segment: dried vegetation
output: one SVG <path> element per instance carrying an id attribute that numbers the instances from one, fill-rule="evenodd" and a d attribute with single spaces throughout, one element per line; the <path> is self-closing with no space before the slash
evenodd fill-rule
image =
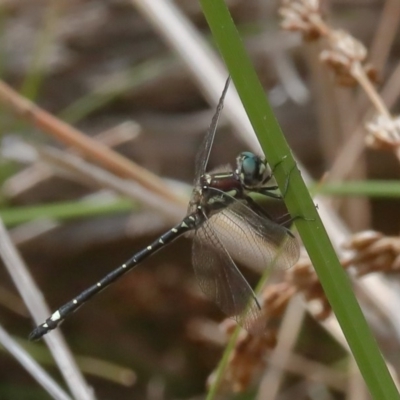
<path id="1" fill-rule="evenodd" d="M 145 0 L 37 1 L 0 1 L 2 44 L 0 93 L 2 132 L 1 144 L 1 215 L 7 228 L 0 229 L 1 255 L 5 267 L 0 270 L 0 342 L 4 348 L 1 354 L 0 398 L 46 398 L 32 376 L 55 398 L 99 399 L 106 398 L 125 399 L 203 398 L 206 384 L 220 383 L 220 392 L 227 397 L 239 391 L 261 399 L 323 399 L 333 392 L 337 399 L 368 399 L 315 273 L 305 253 L 291 270 L 273 276 L 260 297 L 268 320 L 267 336 L 255 338 L 242 330 L 227 356 L 225 373 L 213 372 L 235 327 L 231 320 L 223 321 L 215 306 L 201 296 L 190 267 L 190 241 L 180 239 L 74 315 L 62 328 L 70 348 L 66 346 L 60 332 L 46 342 L 54 358 L 40 345 L 25 342 L 33 320 L 40 323 L 50 310 L 41 299 L 40 290 L 53 309 L 116 266 L 184 216 L 196 151 L 208 126 L 219 94 L 223 75 L 214 60 L 190 61 L 196 46 L 180 47 L 166 32 L 179 26 L 168 19 L 175 6 L 199 34 L 209 39 L 198 1 L 180 0 L 172 4 L 156 1 L 167 8 L 159 16 Z M 234 0 L 228 3 L 294 153 L 311 175 L 323 185 L 335 182 L 398 178 L 400 155 L 398 100 L 400 91 L 399 36 L 400 5 L 396 0 L 332 1 L 303 0 L 291 1 Z M 397 199 L 373 201 L 362 195 L 355 197 L 318 197 L 322 213 L 342 263 L 354 281 L 355 290 L 395 378 L 399 374 L 400 328 L 397 272 L 400 266 Z M 210 167 L 231 162 L 239 151 L 251 145 L 227 104 L 210 161 Z M 47 373 L 31 360 L 29 356 L 46 365 Z M 63 379 L 54 372 L 58 365 L 65 382 L 60 385 Z M 249 279 L 255 282 L 258 277 L 248 270 Z M 30 373 L 22 372 L 21 363 Z"/>

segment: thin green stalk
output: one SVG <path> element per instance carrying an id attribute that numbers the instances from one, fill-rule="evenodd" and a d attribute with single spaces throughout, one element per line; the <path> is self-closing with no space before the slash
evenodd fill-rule
<path id="1" fill-rule="evenodd" d="M 67 220 L 79 218 L 85 218 L 132 211 L 135 205 L 129 199 L 119 199 L 112 202 L 102 203 L 91 201 L 86 201 L 64 202 L 34 206 L 25 206 L 0 209 L 0 216 L 5 225 L 9 227 L 41 218 L 53 218 L 59 220 Z"/>
<path id="2" fill-rule="evenodd" d="M 212 400 L 217 396 L 219 387 L 222 382 L 223 376 L 226 369 L 228 365 L 230 355 L 233 351 L 241 329 L 238 325 L 235 330 L 233 334 L 232 334 L 221 359 L 219 363 L 218 368 L 215 375 L 215 378 L 211 385 L 207 394 L 206 400 Z"/>
<path id="3" fill-rule="evenodd" d="M 76 123 L 85 117 L 111 102 L 123 94 L 144 83 L 158 76 L 164 70 L 176 61 L 170 58 L 162 57 L 141 63 L 128 70 L 121 71 L 117 74 L 109 79 L 98 88 L 77 100 L 58 114 L 60 118 L 71 123 Z"/>
<path id="4" fill-rule="evenodd" d="M 227 8 L 223 0 L 200 0 L 202 8 L 219 49 L 226 63 L 242 102 L 263 149 L 271 165 L 278 165 L 274 172 L 279 187 L 282 191 L 289 175 L 290 183 L 285 196 L 285 202 L 292 216 L 303 216 L 296 220 L 296 225 L 328 299 L 332 307 L 372 397 L 377 400 L 391 400 L 400 399 L 399 394 L 391 378 L 386 365 L 353 293 L 350 281 L 340 264 L 310 195 L 293 158 L 285 139 L 268 103 L 266 97 Z"/>
<path id="5" fill-rule="evenodd" d="M 76 361 L 82 372 L 86 374 L 90 374 L 96 377 L 104 379 L 121 385 L 130 386 L 134 383 L 136 376 L 133 370 L 108 361 L 91 357 L 80 355 L 75 355 Z M 43 345 L 19 338 L 15 338 L 19 345 L 23 348 L 38 362 L 42 365 L 54 367 L 56 366 L 54 361 L 48 349 Z M 5 352 L 5 350 L 0 344 L 0 352 Z"/>
<path id="6" fill-rule="evenodd" d="M 25 78 L 20 91 L 21 95 L 28 98 L 33 101 L 36 99 L 42 82 L 44 78 L 44 74 L 43 61 L 47 55 L 51 45 L 51 43 L 54 38 L 54 29 L 58 20 L 60 5 L 58 2 L 50 2 L 44 16 L 44 21 L 42 25 L 42 29 L 38 32 L 34 47 L 31 64 L 27 71 L 27 74 Z"/>
<path id="7" fill-rule="evenodd" d="M 369 180 L 367 181 L 361 181 L 335 182 L 320 185 L 318 184 L 309 189 L 312 193 L 316 193 L 324 195 L 345 196 L 379 198 L 400 198 L 400 183 L 397 181 L 375 181 Z"/>
<path id="8" fill-rule="evenodd" d="M 222 357 L 220 361 L 217 369 L 215 373 L 215 378 L 211 385 L 209 390 L 207 394 L 206 400 L 213 400 L 216 396 L 218 392 L 219 387 L 222 382 L 225 372 L 228 366 L 229 359 L 232 352 L 234 351 L 237 339 L 242 328 L 238 324 L 230 338 L 228 343 L 225 349 Z M 261 293 L 267 282 L 270 276 L 270 270 L 266 269 L 263 274 L 256 287 L 255 292 L 257 296 Z M 276 262 L 279 257 L 279 251 L 278 253 L 272 263 Z"/>

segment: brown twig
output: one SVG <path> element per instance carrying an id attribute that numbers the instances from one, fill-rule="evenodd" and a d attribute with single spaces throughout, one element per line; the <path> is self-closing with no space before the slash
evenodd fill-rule
<path id="1" fill-rule="evenodd" d="M 130 178 L 149 190 L 179 205 L 186 206 L 185 200 L 177 196 L 166 186 L 162 180 L 148 171 L 115 152 L 106 146 L 92 139 L 66 123 L 61 121 L 52 115 L 20 95 L 4 82 L 0 81 L 0 103 L 12 109 L 16 114 L 44 132 L 54 137 L 65 144 L 79 150 L 83 155 L 100 164 L 117 175 L 124 178 Z"/>

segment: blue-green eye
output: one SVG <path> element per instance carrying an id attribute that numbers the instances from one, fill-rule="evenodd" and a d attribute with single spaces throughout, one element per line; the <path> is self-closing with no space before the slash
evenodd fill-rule
<path id="1" fill-rule="evenodd" d="M 245 186 L 250 188 L 255 187 L 263 183 L 266 177 L 266 173 L 267 171 L 266 167 L 266 163 L 259 157 L 250 152 L 243 152 L 238 155 L 237 161 L 237 171 L 241 180 Z"/>

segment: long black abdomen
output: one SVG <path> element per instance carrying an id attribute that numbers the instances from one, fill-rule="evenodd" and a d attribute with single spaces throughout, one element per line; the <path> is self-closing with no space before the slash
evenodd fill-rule
<path id="1" fill-rule="evenodd" d="M 177 225 L 162 235 L 148 246 L 137 253 L 129 260 L 74 298 L 74 299 L 62 306 L 48 318 L 45 322 L 34 329 L 28 337 L 32 340 L 37 340 L 50 331 L 54 329 L 71 313 L 77 310 L 83 304 L 93 296 L 101 291 L 126 273 L 134 268 L 148 257 L 152 255 L 166 245 L 170 243 L 186 232 L 195 228 L 198 218 L 197 214 L 195 213 L 187 216 Z"/>

